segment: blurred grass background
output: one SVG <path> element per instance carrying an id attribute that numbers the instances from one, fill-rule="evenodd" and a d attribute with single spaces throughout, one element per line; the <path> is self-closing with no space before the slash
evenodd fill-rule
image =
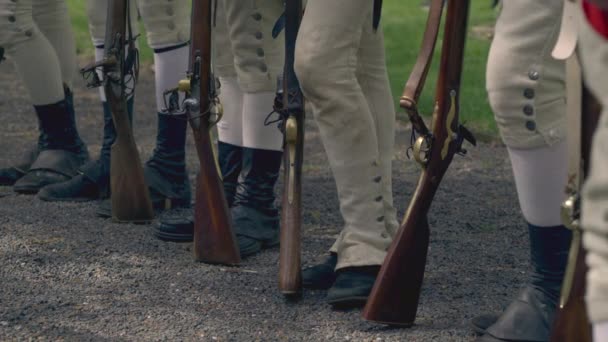
<path id="1" fill-rule="evenodd" d="M 490 41 L 491 30 L 496 14 L 488 1 L 472 1 L 469 36 L 466 47 L 461 99 L 461 121 L 478 133 L 495 136 L 497 131 L 489 106 L 485 90 L 485 68 Z M 424 6 L 427 0 L 385 0 L 382 20 L 385 36 L 387 61 L 393 94 L 395 98 L 397 110 L 401 119 L 406 120 L 405 116 L 398 106 L 397 101 L 401 95 L 404 85 L 415 62 L 421 42 L 428 12 Z M 93 48 L 89 35 L 84 0 L 68 0 L 75 30 L 79 54 L 89 58 L 93 57 Z M 429 116 L 432 110 L 439 55 L 437 51 L 435 56 L 433 66 L 429 74 L 427 85 L 420 101 L 421 112 Z M 142 64 L 152 64 L 152 52 L 146 43 L 146 39 L 139 39 Z M 438 43 L 438 51 L 441 45 L 441 39 Z M 145 32 L 142 25 L 140 32 Z"/>

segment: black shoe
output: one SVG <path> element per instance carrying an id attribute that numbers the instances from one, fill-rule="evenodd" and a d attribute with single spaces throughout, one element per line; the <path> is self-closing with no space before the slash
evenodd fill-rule
<path id="1" fill-rule="evenodd" d="M 337 254 L 331 252 L 330 255 L 320 264 L 305 268 L 302 271 L 302 287 L 310 289 L 322 290 L 329 289 L 334 284 L 336 277 L 335 268 L 337 264 Z"/>
<path id="2" fill-rule="evenodd" d="M 554 227 L 540 227 L 529 225 L 529 231 L 531 251 L 531 263 L 533 268 L 529 283 L 494 323 L 486 329 L 484 334 L 478 341 L 549 341 L 551 328 L 557 306 L 570 245 L 571 231 L 562 226 Z M 473 323 L 481 333 L 483 325 L 491 323 L 492 317 L 486 314 L 485 318 L 476 318 Z"/>
<path id="3" fill-rule="evenodd" d="M 9 167 L 0 169 L 0 186 L 12 186 L 18 180 L 25 175 L 30 168 L 31 165 L 35 160 L 39 153 L 37 144 L 36 145 L 22 156 L 20 161 Z"/>
<path id="4" fill-rule="evenodd" d="M 359 308 L 364 306 L 375 282 L 380 266 L 365 266 L 363 267 L 350 267 L 342 269 L 336 271 L 336 279 L 333 285 L 329 290 L 327 294 L 326 301 L 336 309 L 344 309 Z"/>
<path id="5" fill-rule="evenodd" d="M 239 176 L 231 212 L 233 225 L 239 244 L 243 249 L 241 257 L 246 257 L 257 253 L 264 249 L 278 245 L 280 220 L 278 210 L 275 204 L 274 186 L 279 176 L 279 171 L 282 160 L 282 152 L 267 150 L 247 148 L 242 148 L 242 168 Z"/>
<path id="6" fill-rule="evenodd" d="M 163 241 L 180 242 L 189 242 L 193 241 L 193 228 L 192 209 L 176 208 L 177 209 L 168 210 L 162 213 L 159 218 L 159 222 L 154 227 L 154 236 Z"/>
<path id="7" fill-rule="evenodd" d="M 160 214 L 166 211 L 179 208 L 186 208 L 190 207 L 190 202 L 189 191 L 187 197 L 183 198 L 168 198 L 159 192 L 154 189 L 149 185 L 150 197 L 156 214 Z M 111 199 L 105 199 L 107 200 L 101 201 L 96 211 L 96 216 L 103 218 L 112 218 L 112 210 Z M 166 223 L 169 225 L 175 224 L 170 221 Z"/>
<path id="8" fill-rule="evenodd" d="M 59 202 L 63 201 L 68 202 L 82 202 L 96 200 L 102 198 L 102 193 L 98 185 L 82 174 L 80 174 L 67 181 L 49 185 L 41 189 L 38 194 L 38 198 L 44 201 L 55 202 Z"/>
<path id="9" fill-rule="evenodd" d="M 188 242 L 193 241 L 194 229 L 194 223 L 191 209 L 187 211 L 181 210 L 171 210 L 161 215 L 159 222 L 154 229 L 154 235 L 160 240 L 176 242 Z M 279 245 L 278 236 L 277 239 L 263 241 L 251 238 L 241 235 L 237 235 L 237 242 L 240 252 L 241 258 L 251 256 L 263 250 L 275 247 Z"/>
<path id="10" fill-rule="evenodd" d="M 77 169 L 89 159 L 87 148 L 78 135 L 70 92 L 66 89 L 66 98 L 56 103 L 42 106 L 34 106 L 38 118 L 40 134 L 37 147 L 40 152 L 26 174 L 14 184 L 13 190 L 20 193 L 36 193 L 45 185 L 66 181 L 77 175 Z"/>

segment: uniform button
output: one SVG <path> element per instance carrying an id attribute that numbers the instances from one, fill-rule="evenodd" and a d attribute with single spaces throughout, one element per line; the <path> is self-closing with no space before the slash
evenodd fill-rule
<path id="1" fill-rule="evenodd" d="M 373 179 L 374 182 L 379 183 L 382 179 L 382 177 L 380 176 L 376 177 Z"/>
<path id="2" fill-rule="evenodd" d="M 523 107 L 523 111 L 525 115 L 530 116 L 534 114 L 534 108 L 530 105 L 526 105 Z"/>
<path id="3" fill-rule="evenodd" d="M 254 13 L 252 16 L 255 21 L 260 21 L 262 18 L 261 14 L 259 13 Z"/>
<path id="4" fill-rule="evenodd" d="M 264 37 L 263 36 L 262 32 L 259 32 L 259 31 L 255 33 L 255 38 L 259 40 L 260 40 Z"/>
<path id="5" fill-rule="evenodd" d="M 554 138 L 555 138 L 557 134 L 555 129 L 551 129 L 548 133 L 549 137 Z"/>
<path id="6" fill-rule="evenodd" d="M 531 131 L 535 131 L 536 129 L 536 123 L 533 121 L 526 121 L 525 125 L 527 129 Z"/>
<path id="7" fill-rule="evenodd" d="M 530 70 L 528 74 L 529 78 L 532 80 L 538 80 L 540 76 L 539 72 L 535 70 Z"/>
<path id="8" fill-rule="evenodd" d="M 27 30 L 26 32 L 25 30 L 25 34 L 27 37 L 31 37 L 33 34 L 31 30 Z"/>
<path id="9" fill-rule="evenodd" d="M 171 22 L 169 23 L 168 23 L 167 27 L 171 30 L 175 29 L 175 24 Z"/>
<path id="10" fill-rule="evenodd" d="M 15 22 L 16 20 L 15 16 L 9 16 L 8 19 L 9 22 Z"/>
<path id="11" fill-rule="evenodd" d="M 388 236 L 386 233 L 381 233 L 381 237 L 385 239 L 389 237 Z"/>
<path id="12" fill-rule="evenodd" d="M 376 200 L 374 201 L 379 202 L 383 200 L 383 196 L 379 196 L 374 199 Z"/>
<path id="13" fill-rule="evenodd" d="M 172 16 L 174 13 L 173 9 L 170 7 L 168 8 L 167 9 L 166 14 L 170 16 Z"/>
<path id="14" fill-rule="evenodd" d="M 265 54 L 264 50 L 262 48 L 258 48 L 257 50 L 257 54 L 259 57 L 263 57 Z"/>
<path id="15" fill-rule="evenodd" d="M 524 97 L 528 99 L 533 99 L 535 95 L 535 93 L 534 89 L 528 88 L 526 88 L 523 93 Z"/>
<path id="16" fill-rule="evenodd" d="M 267 72 L 268 70 L 268 68 L 266 64 L 262 64 L 260 68 L 261 71 L 263 72 Z"/>
<path id="17" fill-rule="evenodd" d="M 384 216 L 381 216 L 376 219 L 378 223 L 379 222 L 383 222 L 385 218 Z"/>

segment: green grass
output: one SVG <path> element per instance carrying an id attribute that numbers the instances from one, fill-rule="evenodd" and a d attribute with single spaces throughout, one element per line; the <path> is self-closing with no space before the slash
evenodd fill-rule
<path id="1" fill-rule="evenodd" d="M 420 5 L 423 0 L 384 0 L 383 23 L 387 54 L 387 61 L 393 94 L 396 100 L 401 96 L 402 90 L 416 59 L 421 42 L 428 13 Z M 469 34 L 465 55 L 465 64 L 463 80 L 461 90 L 461 120 L 475 131 L 495 135 L 497 130 L 488 103 L 485 88 L 485 68 L 490 41 L 486 39 L 477 38 Z M 68 0 L 76 35 L 78 51 L 82 55 L 93 56 L 93 49 L 88 31 L 87 20 L 85 10 L 85 1 L 79 0 Z M 484 1 L 472 1 L 472 7 L 470 19 L 470 27 L 475 27 L 481 25 L 492 25 L 495 15 L 488 2 Z M 437 50 L 432 68 L 429 74 L 427 85 L 420 101 L 421 112 L 429 116 L 434 105 L 433 101 L 439 55 Z M 143 38 L 139 40 L 142 63 L 152 63 L 152 52 Z M 398 110 L 400 119 L 406 119 L 402 112 Z M 140 22 L 141 32 L 145 32 Z M 438 51 L 442 43 L 438 42 Z"/>
<path id="2" fill-rule="evenodd" d="M 92 44 L 88 28 L 88 21 L 86 11 L 86 1 L 80 0 L 67 0 L 69 8 L 75 35 L 77 48 L 78 53 L 86 58 L 93 58 L 94 54 L 94 48 Z M 139 39 L 138 41 L 141 59 L 141 63 L 151 63 L 153 58 L 153 53 L 147 44 L 146 39 Z M 140 32 L 145 38 L 145 31 L 141 22 L 139 24 Z"/>
<path id="3" fill-rule="evenodd" d="M 421 43 L 428 12 L 422 9 L 420 4 L 423 0 L 385 0 L 383 19 L 387 60 L 392 91 L 396 101 L 401 96 L 406 81 L 415 62 Z M 495 135 L 497 131 L 493 116 L 488 103 L 485 88 L 485 69 L 490 40 L 476 38 L 469 34 L 465 54 L 465 64 L 461 89 L 461 120 L 474 130 L 488 134 Z M 432 67 L 427 78 L 427 84 L 420 100 L 420 109 L 423 114 L 430 115 L 434 106 L 435 85 L 437 78 L 441 40 L 440 35 Z M 470 28 L 481 25 L 493 25 L 495 14 L 487 1 L 472 1 L 472 8 L 469 23 Z M 405 114 L 399 116 L 405 119 Z"/>

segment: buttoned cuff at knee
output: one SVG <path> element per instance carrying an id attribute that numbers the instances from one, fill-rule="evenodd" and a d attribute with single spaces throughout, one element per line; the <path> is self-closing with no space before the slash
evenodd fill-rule
<path id="1" fill-rule="evenodd" d="M 546 104 L 535 106 L 532 104 L 522 104 L 512 100 L 512 97 L 501 95 L 494 92 L 489 92 L 490 101 L 496 103 L 500 102 L 500 104 L 495 106 L 495 117 L 502 139 L 507 146 L 517 149 L 532 149 L 551 146 L 563 141 L 566 137 L 567 127 L 567 122 L 565 110 L 566 105 L 563 97 Z"/>

